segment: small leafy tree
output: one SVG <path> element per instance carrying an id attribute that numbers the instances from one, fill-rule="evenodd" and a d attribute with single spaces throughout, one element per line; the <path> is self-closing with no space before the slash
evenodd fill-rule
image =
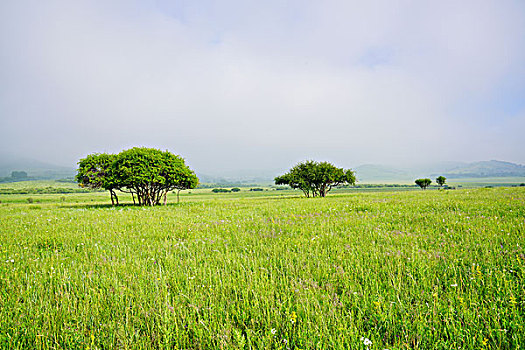
<path id="1" fill-rule="evenodd" d="M 425 179 L 419 179 L 415 180 L 415 183 L 424 190 L 425 189 L 430 185 L 432 181 L 429 179 L 427 178 L 423 178 Z"/>
<path id="2" fill-rule="evenodd" d="M 292 188 L 302 190 L 306 197 L 314 196 L 325 197 L 328 192 L 334 187 L 339 185 L 348 184 L 353 185 L 356 181 L 356 177 L 352 170 L 345 170 L 337 167 L 327 162 L 318 162 L 309 160 L 296 165 L 287 173 L 275 178 L 275 185 L 288 185 Z"/>
<path id="3" fill-rule="evenodd" d="M 443 176 L 440 176 L 436 178 L 436 183 L 440 186 L 438 187 L 442 187 L 445 184 L 446 180 L 447 179 Z"/>

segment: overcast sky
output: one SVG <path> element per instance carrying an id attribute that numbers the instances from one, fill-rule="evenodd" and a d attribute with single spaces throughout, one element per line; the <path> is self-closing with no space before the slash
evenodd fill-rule
<path id="1" fill-rule="evenodd" d="M 289 0 L 243 1 L 65 0 L 1 0 L 0 11 L 0 153 L 33 158 L 57 164 L 74 166 L 77 160 L 92 152 L 115 152 L 135 146 L 155 147 L 182 155 L 193 168 L 204 173 L 241 169 L 285 169 L 304 159 L 327 160 L 347 169 L 366 163 L 415 163 L 431 160 L 453 160 L 470 161 L 494 159 L 525 163 L 525 1 L 488 0 L 396 1 L 321 1 Z"/>

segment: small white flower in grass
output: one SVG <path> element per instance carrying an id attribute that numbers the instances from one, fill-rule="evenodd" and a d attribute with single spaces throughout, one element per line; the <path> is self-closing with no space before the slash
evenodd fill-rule
<path id="1" fill-rule="evenodd" d="M 278 331 L 274 328 L 273 329 L 272 327 L 271 332 L 274 336 L 277 332 Z"/>
<path id="2" fill-rule="evenodd" d="M 451 284 L 451 287 L 456 287 L 459 285 L 455 284 Z"/>
<path id="3" fill-rule="evenodd" d="M 372 345 L 372 341 L 367 338 L 361 337 L 361 341 L 362 341 L 364 345 L 368 347 L 368 346 Z"/>

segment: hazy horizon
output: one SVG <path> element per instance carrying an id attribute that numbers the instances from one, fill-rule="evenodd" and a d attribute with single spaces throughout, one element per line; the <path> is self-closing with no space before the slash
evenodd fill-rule
<path id="1" fill-rule="evenodd" d="M 359 182 L 370 183 L 411 183 L 414 177 L 432 177 L 440 175 L 450 176 L 454 179 L 465 178 L 457 175 L 471 171 L 478 174 L 474 178 L 515 177 L 521 178 L 525 177 L 525 165 L 516 163 L 502 164 L 507 162 L 500 160 L 482 160 L 478 162 L 447 161 L 441 162 L 425 162 L 414 164 L 367 163 L 349 167 L 344 167 L 354 170 Z M 10 176 L 12 171 L 26 171 L 30 177 L 36 176 L 38 178 L 49 176 L 53 178 L 63 178 L 71 176 L 75 173 L 76 165 L 69 164 L 63 165 L 58 165 L 33 159 L 8 156 L 0 153 L 0 176 Z M 218 183 L 223 182 L 239 182 L 260 183 L 273 182 L 274 177 L 286 172 L 294 164 L 281 168 L 270 168 L 256 169 L 256 168 L 214 170 L 208 171 L 198 168 L 193 168 L 190 162 L 190 168 L 196 172 L 202 182 Z M 490 175 L 482 175 L 484 171 L 489 171 Z M 516 165 L 521 166 L 521 170 L 516 170 Z M 501 175 L 509 171 L 513 174 Z M 471 178 L 467 174 L 466 178 Z"/>
<path id="2" fill-rule="evenodd" d="M 47 163 L 74 167 L 78 159 L 95 152 L 115 152 L 136 146 L 154 147 L 182 155 L 191 167 L 205 174 L 250 169 L 283 170 L 305 159 L 328 160 L 341 167 L 353 168 L 363 164 L 410 165 L 448 161 L 468 162 L 497 159 L 525 165 L 525 64 L 525 3 L 521 1 L 444 1 L 437 3 L 374 1 L 364 3 L 352 1 L 271 1 L 267 2 L 225 1 L 50 1 L 4 1 L 0 5 L 0 155 L 37 159 Z"/>

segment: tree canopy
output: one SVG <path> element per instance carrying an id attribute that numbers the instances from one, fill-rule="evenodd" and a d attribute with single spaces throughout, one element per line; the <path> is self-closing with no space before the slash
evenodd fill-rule
<path id="1" fill-rule="evenodd" d="M 446 178 L 444 176 L 440 176 L 436 178 L 436 183 L 441 187 L 445 184 L 446 180 Z"/>
<path id="2" fill-rule="evenodd" d="M 118 199 L 115 190 L 122 188 L 115 178 L 113 164 L 117 156 L 112 154 L 100 153 L 95 153 L 89 155 L 78 162 L 79 167 L 75 178 L 79 186 L 94 189 L 104 189 L 110 192 L 112 204 L 118 204 Z"/>
<path id="3" fill-rule="evenodd" d="M 430 185 L 432 181 L 430 179 L 426 178 L 422 179 L 417 179 L 416 178 L 415 183 L 423 189 L 425 189 Z"/>
<path id="4" fill-rule="evenodd" d="M 303 191 L 306 197 L 314 196 L 325 197 L 328 192 L 334 187 L 339 185 L 348 184 L 353 185 L 357 181 L 353 171 L 335 167 L 335 166 L 327 162 L 318 162 L 309 160 L 298 164 L 290 169 L 288 173 L 275 178 L 275 184 L 280 185 L 288 185 L 294 189 L 299 189 Z"/>
<path id="5" fill-rule="evenodd" d="M 112 204 L 118 204 L 118 199 L 115 190 L 131 194 L 135 203 L 135 197 L 139 205 L 158 205 L 163 197 L 166 205 L 166 196 L 169 191 L 178 191 L 197 187 L 198 179 L 194 172 L 185 165 L 183 158 L 166 151 L 149 148 L 135 148 L 123 151 L 116 155 L 110 154 L 92 154 L 80 160 L 76 178 L 80 186 L 91 188 L 102 188 L 110 191 Z"/>

